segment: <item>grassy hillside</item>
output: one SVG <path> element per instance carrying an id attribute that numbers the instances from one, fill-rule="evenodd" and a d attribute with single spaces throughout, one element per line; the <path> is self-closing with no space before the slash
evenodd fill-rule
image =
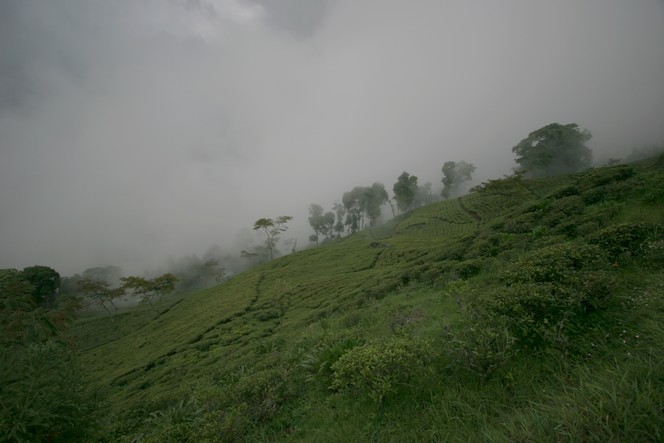
<path id="1" fill-rule="evenodd" d="M 114 316 L 88 316 L 77 323 L 82 363 L 100 392 L 99 440 L 107 441 L 581 441 L 658 441 L 664 434 L 664 157 L 644 162 L 598 169 L 582 174 L 537 180 L 512 178 L 488 182 L 466 197 L 423 207 L 378 227 L 267 263 L 208 290 L 162 302 L 157 312 L 143 307 Z"/>

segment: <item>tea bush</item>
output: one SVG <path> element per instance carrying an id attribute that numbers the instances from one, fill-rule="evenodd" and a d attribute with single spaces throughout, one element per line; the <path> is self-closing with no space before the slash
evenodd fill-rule
<path id="1" fill-rule="evenodd" d="M 338 390 L 367 395 L 377 403 L 381 403 L 385 397 L 396 392 L 399 387 L 406 385 L 423 366 L 428 359 L 428 351 L 425 345 L 417 344 L 405 339 L 392 339 L 392 340 L 366 344 L 352 349 L 341 356 L 332 366 L 333 371 L 332 388 Z"/>
<path id="2" fill-rule="evenodd" d="M 537 250 L 524 255 L 499 275 L 501 279 L 508 284 L 531 282 L 552 282 L 567 283 L 583 270 L 594 269 L 599 269 L 607 265 L 605 253 L 598 246 L 576 243 L 558 243 Z"/>
<path id="3" fill-rule="evenodd" d="M 648 240 L 657 237 L 656 233 L 659 232 L 660 236 L 664 229 L 659 225 L 644 223 L 624 223 L 600 230 L 588 237 L 588 242 L 599 246 L 608 252 L 613 259 L 615 259 L 626 256 L 637 256 L 642 255 L 648 250 Z"/>

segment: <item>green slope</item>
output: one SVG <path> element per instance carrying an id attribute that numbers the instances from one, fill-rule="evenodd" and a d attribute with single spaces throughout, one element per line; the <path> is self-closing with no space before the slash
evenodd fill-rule
<path id="1" fill-rule="evenodd" d="M 584 174 L 536 180 L 504 179 L 489 182 L 468 196 L 419 208 L 382 226 L 269 262 L 220 285 L 161 305 L 158 312 L 138 309 L 113 319 L 97 317 L 80 320 L 75 330 L 81 339 L 81 362 L 103 394 L 100 440 L 114 441 L 372 441 L 493 441 L 626 440 L 643 441 L 662 437 L 664 319 L 663 282 L 664 167 L 662 158 L 636 164 L 597 169 Z M 581 419 L 564 410 L 582 407 Z M 601 409 L 612 401 L 623 410 Z M 542 317 L 534 306 L 552 310 Z M 618 423 L 620 413 L 630 418 L 629 423 Z M 534 303 L 532 293 L 544 294 Z"/>

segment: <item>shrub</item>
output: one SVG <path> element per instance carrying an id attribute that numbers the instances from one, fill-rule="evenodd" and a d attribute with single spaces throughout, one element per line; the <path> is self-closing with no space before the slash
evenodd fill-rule
<path id="1" fill-rule="evenodd" d="M 348 391 L 359 394 L 366 394 L 377 403 L 381 403 L 385 397 L 396 392 L 399 387 L 406 385 L 423 366 L 428 357 L 426 346 L 415 344 L 408 340 L 402 339 L 393 339 L 388 341 L 367 344 L 351 349 L 340 357 L 332 366 L 333 371 L 332 388 L 337 390 Z"/>
<path id="2" fill-rule="evenodd" d="M 524 255 L 507 269 L 500 274 L 500 278 L 507 284 L 530 282 L 557 282 L 565 284 L 583 269 L 598 269 L 606 265 L 605 255 L 601 249 L 592 245 L 572 243 L 560 243 L 545 247 Z"/>
<path id="3" fill-rule="evenodd" d="M 43 343 L 34 343 L 22 348 L 2 349 L 7 353 L 0 362 L 0 433 L 9 441 L 85 441 L 90 437 L 91 429 L 94 425 L 92 414 L 95 404 L 69 350 L 61 344 L 53 341 L 47 341 Z"/>
<path id="4" fill-rule="evenodd" d="M 483 259 L 469 259 L 459 263 L 453 267 L 454 271 L 456 272 L 461 279 L 467 279 L 476 275 L 482 270 L 483 264 Z"/>
<path id="5" fill-rule="evenodd" d="M 330 387 L 332 380 L 333 372 L 332 367 L 345 353 L 358 346 L 364 343 L 361 339 L 353 338 L 348 338 L 321 344 L 307 353 L 303 358 L 300 366 L 308 372 L 306 379 L 309 382 L 319 383 L 328 388 Z"/>
<path id="6" fill-rule="evenodd" d="M 579 195 L 580 192 L 577 186 L 573 185 L 569 185 L 560 188 L 554 191 L 551 195 L 554 199 L 559 199 L 565 197 L 577 195 Z"/>
<path id="7" fill-rule="evenodd" d="M 580 185 L 582 187 L 600 187 L 611 183 L 620 182 L 634 176 L 637 172 L 635 168 L 629 165 L 619 165 L 617 166 L 597 169 L 584 176 L 581 180 Z"/>
<path id="8" fill-rule="evenodd" d="M 594 313 L 608 307 L 611 299 L 611 281 L 603 270 L 608 264 L 605 253 L 598 247 L 594 245 L 571 243 L 563 243 L 549 246 L 525 255 L 500 274 L 501 278 L 508 286 L 499 289 L 479 302 L 477 309 L 485 320 L 490 323 L 498 323 L 506 327 L 521 347 L 532 348 L 541 348 L 549 346 L 567 349 L 570 337 L 585 330 L 587 323 Z"/>
<path id="9" fill-rule="evenodd" d="M 648 245 L 648 239 L 656 237 L 655 232 L 662 232 L 661 226 L 645 223 L 624 223 L 603 229 L 589 236 L 588 242 L 599 246 L 608 252 L 612 258 L 616 259 L 622 256 L 642 255 L 647 251 Z"/>
<path id="10" fill-rule="evenodd" d="M 266 421 L 272 418 L 287 399 L 294 396 L 295 388 L 289 380 L 288 374 L 282 369 L 276 368 L 249 374 L 241 377 L 230 389 L 229 395 L 235 404 L 245 404 L 247 413 L 250 418 L 257 422 Z"/>
<path id="11" fill-rule="evenodd" d="M 515 339 L 508 329 L 494 318 L 493 322 L 479 321 L 455 334 L 450 342 L 449 350 L 452 355 L 456 368 L 464 368 L 476 374 L 482 379 L 487 379 L 493 372 L 501 367 L 513 357 L 515 352 L 514 344 Z"/>
<path id="12" fill-rule="evenodd" d="M 493 296 L 485 301 L 485 308 L 490 322 L 499 319 L 500 323 L 505 325 L 520 347 L 533 349 L 550 346 L 566 349 L 570 343 L 570 337 L 583 331 L 592 313 L 607 306 L 609 298 L 609 280 L 598 276 L 593 276 L 575 285 L 564 285 L 553 283 L 519 283 L 497 291 Z"/>

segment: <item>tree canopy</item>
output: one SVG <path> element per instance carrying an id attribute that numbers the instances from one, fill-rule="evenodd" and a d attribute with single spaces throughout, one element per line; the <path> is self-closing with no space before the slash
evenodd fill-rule
<path id="1" fill-rule="evenodd" d="M 383 184 L 375 182 L 371 187 L 358 186 L 354 188 L 349 192 L 344 193 L 342 199 L 343 205 L 346 210 L 346 221 L 345 223 L 348 227 L 350 232 L 354 232 L 364 227 L 365 216 L 368 220 L 370 226 L 374 226 L 381 214 L 381 207 L 388 201 L 389 197 Z"/>
<path id="2" fill-rule="evenodd" d="M 335 221 L 335 214 L 329 211 L 325 213 L 322 207 L 317 204 L 310 204 L 309 211 L 310 216 L 308 219 L 310 225 L 314 231 L 314 234 L 309 238 L 318 245 L 320 234 L 328 238 L 334 233 L 333 232 Z"/>
<path id="3" fill-rule="evenodd" d="M 539 177 L 578 172 L 590 167 L 592 160 L 592 152 L 585 144 L 592 136 L 588 130 L 580 130 L 576 123 L 564 124 L 552 123 L 532 132 L 524 139 L 511 149 L 517 156 L 515 160 L 519 165 L 518 170 L 525 173 L 529 177 Z"/>
<path id="4" fill-rule="evenodd" d="M 443 164 L 442 171 L 443 175 L 442 182 L 444 186 L 441 195 L 447 199 L 457 196 L 459 190 L 459 186 L 463 183 L 472 180 L 472 174 L 476 168 L 473 164 L 462 161 L 456 162 L 452 161 L 448 161 Z"/>
<path id="5" fill-rule="evenodd" d="M 412 208 L 414 202 L 418 191 L 418 180 L 417 176 L 408 173 L 404 171 L 398 178 L 393 187 L 394 197 L 400 212 L 404 212 Z"/>
<path id="6" fill-rule="evenodd" d="M 276 243 L 279 239 L 279 235 L 289 228 L 285 225 L 294 218 L 291 216 L 280 216 L 275 219 L 265 218 L 261 218 L 256 221 L 252 230 L 262 230 L 266 236 L 266 246 L 270 259 L 274 259 L 274 254 L 276 247 Z"/>

